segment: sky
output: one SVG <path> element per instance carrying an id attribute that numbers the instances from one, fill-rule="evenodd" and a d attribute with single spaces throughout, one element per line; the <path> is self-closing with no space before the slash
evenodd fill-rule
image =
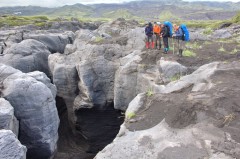
<path id="1" fill-rule="evenodd" d="M 32 5 L 37 6 L 52 7 L 56 7 L 65 5 L 69 5 L 79 3 L 86 4 L 103 3 L 119 3 L 133 1 L 135 0 L 0 0 L 0 7 L 7 6 L 25 6 Z M 207 0 L 210 1 L 217 1 L 221 2 L 226 1 L 239 2 L 240 0 Z M 197 1 L 195 0 L 184 0 L 187 1 Z M 203 1 L 205 0 L 200 0 Z"/>

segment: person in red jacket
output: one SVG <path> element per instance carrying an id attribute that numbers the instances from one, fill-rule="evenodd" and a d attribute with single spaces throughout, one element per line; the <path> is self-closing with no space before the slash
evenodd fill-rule
<path id="1" fill-rule="evenodd" d="M 161 26 L 160 28 L 161 23 L 159 22 L 155 23 L 157 22 L 154 22 L 153 33 L 154 31 L 154 36 L 155 48 L 160 49 L 161 47 L 161 38 L 160 40 Z M 153 45 L 152 48 L 154 48 L 154 43 L 151 45 Z"/>

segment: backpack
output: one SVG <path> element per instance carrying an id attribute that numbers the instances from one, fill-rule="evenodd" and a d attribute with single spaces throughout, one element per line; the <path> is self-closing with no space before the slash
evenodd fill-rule
<path id="1" fill-rule="evenodd" d="M 172 37 L 173 33 L 173 26 L 171 22 L 167 21 L 166 22 L 165 20 L 164 25 L 167 26 L 168 30 L 168 37 Z"/>
<path id="2" fill-rule="evenodd" d="M 185 41 L 190 41 L 189 31 L 188 30 L 186 25 L 185 24 L 181 24 L 180 27 L 181 28 L 183 33 L 182 40 Z"/>

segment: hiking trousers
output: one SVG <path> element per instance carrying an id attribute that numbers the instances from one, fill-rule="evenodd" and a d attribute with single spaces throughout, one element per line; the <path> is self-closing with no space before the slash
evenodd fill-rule
<path id="1" fill-rule="evenodd" d="M 161 47 L 161 41 L 160 34 L 154 34 L 154 36 L 155 48 L 156 48 L 160 49 Z"/>
<path id="2" fill-rule="evenodd" d="M 150 43 L 148 42 L 153 42 L 153 35 L 146 35 L 146 40 L 145 38 L 146 42 Z"/>
<path id="3" fill-rule="evenodd" d="M 181 40 L 182 39 L 177 39 L 177 46 L 179 51 L 181 49 L 182 51 L 185 47 L 185 41 Z"/>
<path id="4" fill-rule="evenodd" d="M 164 47 L 165 48 L 169 49 L 168 38 L 169 37 L 163 37 L 163 41 Z"/>

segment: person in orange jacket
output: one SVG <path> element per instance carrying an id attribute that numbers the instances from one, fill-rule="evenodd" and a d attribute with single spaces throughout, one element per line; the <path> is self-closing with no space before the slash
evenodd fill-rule
<path id="1" fill-rule="evenodd" d="M 161 40 L 160 36 L 161 30 L 161 26 L 160 28 L 161 23 L 159 22 L 155 23 L 157 22 L 154 22 L 154 26 L 153 29 L 154 35 L 155 47 L 156 49 L 160 49 L 161 47 Z"/>

